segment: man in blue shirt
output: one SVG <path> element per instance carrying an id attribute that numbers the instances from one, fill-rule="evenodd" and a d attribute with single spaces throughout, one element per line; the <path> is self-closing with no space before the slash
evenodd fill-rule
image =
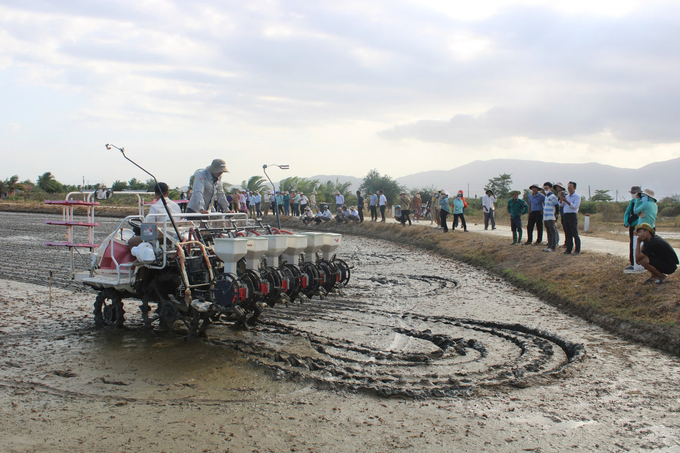
<path id="1" fill-rule="evenodd" d="M 570 181 L 567 186 L 567 195 L 564 191 L 560 192 L 560 204 L 563 208 L 563 225 L 566 238 L 566 243 L 567 249 L 564 254 L 576 256 L 580 254 L 581 243 L 578 231 L 578 221 L 577 214 L 579 209 L 581 198 L 575 191 L 577 185 L 575 181 Z"/>
<path id="2" fill-rule="evenodd" d="M 377 221 L 378 217 L 377 213 L 378 197 L 374 192 L 373 190 L 369 190 L 369 204 L 371 216 L 371 221 Z"/>
<path id="3" fill-rule="evenodd" d="M 540 188 L 537 184 L 532 184 L 529 188 L 532 192 L 528 198 L 528 202 L 530 210 L 527 227 L 527 240 L 523 245 L 531 245 L 532 243 L 534 226 L 536 226 L 537 232 L 537 239 L 535 244 L 537 245 L 542 242 L 543 230 L 543 211 L 545 196 L 539 192 Z"/>

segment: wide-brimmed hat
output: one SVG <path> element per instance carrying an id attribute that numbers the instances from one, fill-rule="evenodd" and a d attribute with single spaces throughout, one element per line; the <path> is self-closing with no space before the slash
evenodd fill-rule
<path id="1" fill-rule="evenodd" d="M 642 191 L 641 186 L 632 186 L 630 192 L 631 194 L 635 194 L 642 193 Z"/>
<path id="2" fill-rule="evenodd" d="M 642 193 L 655 200 L 656 200 L 655 196 L 655 192 L 653 190 L 649 189 L 644 189 L 642 192 Z"/>
<path id="3" fill-rule="evenodd" d="M 535 184 L 531 184 L 529 187 L 529 189 L 531 189 L 535 187 L 536 188 L 540 190 L 541 187 L 538 184 L 534 183 Z"/>
<path id="4" fill-rule="evenodd" d="M 522 193 L 518 190 L 513 190 L 509 192 L 509 195 L 518 195 Z"/>
<path id="5" fill-rule="evenodd" d="M 553 187 L 557 188 L 558 187 L 562 188 L 563 190 L 565 189 L 565 185 L 564 184 L 560 182 L 557 182 L 553 184 Z"/>
<path id="6" fill-rule="evenodd" d="M 311 208 L 308 206 L 306 206 L 305 209 L 305 211 L 311 211 Z"/>
<path id="7" fill-rule="evenodd" d="M 635 226 L 635 231 L 638 231 L 639 229 L 643 229 L 648 231 L 652 233 L 653 234 L 655 234 L 655 228 L 650 225 L 651 224 L 645 223 L 640 223 Z"/>
<path id="8" fill-rule="evenodd" d="M 337 189 L 335 192 L 336 195 L 339 195 L 340 193 Z"/>
<path id="9" fill-rule="evenodd" d="M 226 164 L 224 160 L 220 159 L 214 159 L 211 164 L 211 165 L 206 168 L 210 173 L 220 173 L 229 172 L 226 166 Z"/>
<path id="10" fill-rule="evenodd" d="M 494 194 L 493 190 L 489 189 L 487 189 L 485 193 L 487 194 L 492 193 L 490 194 L 495 196 L 495 192 Z"/>
<path id="11" fill-rule="evenodd" d="M 462 193 L 458 193 L 457 196 L 457 197 L 462 198 L 463 196 L 463 194 Z"/>

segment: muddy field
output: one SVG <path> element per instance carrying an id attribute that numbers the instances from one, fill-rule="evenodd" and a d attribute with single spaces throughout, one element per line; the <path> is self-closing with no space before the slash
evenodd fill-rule
<path id="1" fill-rule="evenodd" d="M 226 325 L 210 326 L 207 340 L 184 341 L 180 330 L 173 336 L 144 331 L 136 301 L 126 300 L 127 329 L 94 330 L 91 309 L 96 294 L 66 282 L 64 272 L 53 272 L 53 289 L 48 288 L 50 263 L 64 263 L 67 251 L 43 248 L 44 240 L 61 240 L 64 230 L 43 224 L 47 216 L 3 213 L 0 222 L 0 407 L 0 451 L 167 451 L 315 451 L 647 451 L 680 452 L 680 361 L 674 357 L 624 341 L 556 309 L 484 272 L 422 251 L 373 240 L 345 236 L 338 256 L 355 266 L 350 283 L 343 293 L 268 310 L 259 325 L 245 332 Z M 101 232 L 109 231 L 118 221 L 100 218 Z"/>

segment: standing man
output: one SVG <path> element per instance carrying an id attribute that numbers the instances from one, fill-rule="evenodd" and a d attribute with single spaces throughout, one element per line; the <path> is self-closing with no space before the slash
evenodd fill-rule
<path id="1" fill-rule="evenodd" d="M 560 192 L 561 197 L 560 202 L 564 209 L 563 219 L 563 223 L 566 239 L 567 250 L 563 254 L 572 255 L 580 255 L 581 242 L 578 231 L 578 219 L 577 215 L 581 200 L 580 195 L 574 192 L 577 186 L 575 181 L 570 181 L 567 186 L 567 195 L 564 191 Z"/>
<path id="2" fill-rule="evenodd" d="M 663 284 L 666 280 L 668 275 L 675 272 L 679 263 L 677 255 L 672 247 L 663 239 L 655 235 L 655 229 L 650 224 L 644 223 L 640 223 L 635 226 L 638 239 L 636 245 L 635 256 L 636 262 L 641 265 L 650 272 L 651 277 L 643 283 L 652 283 Z"/>
<path id="3" fill-rule="evenodd" d="M 335 200 L 336 208 L 336 213 L 338 209 L 341 209 L 344 203 L 344 196 L 337 190 L 336 189 L 335 196 L 336 202 Z"/>
<path id="4" fill-rule="evenodd" d="M 641 273 L 646 271 L 641 265 L 636 264 L 635 257 L 635 252 L 637 240 L 637 235 L 635 231 L 635 226 L 641 222 L 638 215 L 634 213 L 634 209 L 641 203 L 642 191 L 640 186 L 632 186 L 630 192 L 632 198 L 624 214 L 624 226 L 629 227 L 629 257 L 630 265 L 626 266 L 623 271 L 625 273 Z"/>
<path id="5" fill-rule="evenodd" d="M 529 187 L 532 192 L 528 198 L 528 202 L 530 209 L 527 226 L 527 241 L 523 245 L 532 245 L 533 233 L 534 226 L 536 226 L 537 232 L 537 239 L 535 245 L 539 245 L 542 241 L 543 231 L 543 208 L 545 197 L 542 193 L 539 193 L 540 188 L 537 184 L 533 184 Z"/>
<path id="6" fill-rule="evenodd" d="M 253 200 L 255 203 L 256 217 L 261 219 L 262 215 L 261 207 L 262 205 L 262 195 L 258 192 L 260 191 L 255 191 L 254 194 Z"/>
<path id="7" fill-rule="evenodd" d="M 308 197 L 303 193 L 305 192 L 301 192 L 299 193 L 300 197 L 300 210 L 301 214 L 304 214 L 305 208 L 309 207 L 309 201 Z"/>
<path id="8" fill-rule="evenodd" d="M 510 245 L 518 245 L 521 243 L 522 235 L 522 227 L 521 216 L 527 213 L 529 208 L 526 202 L 519 198 L 520 191 L 514 190 L 509 193 L 512 197 L 508 202 L 507 210 L 511 218 L 511 228 L 513 236 L 513 243 Z"/>
<path id="9" fill-rule="evenodd" d="M 547 236 L 547 247 L 542 251 L 547 252 L 554 252 L 559 242 L 559 233 L 556 226 L 557 214 L 559 207 L 559 201 L 552 190 L 553 186 L 551 182 L 545 182 L 543 186 L 545 199 L 543 213 L 543 220 Z"/>
<path id="10" fill-rule="evenodd" d="M 382 222 L 386 222 L 385 213 L 387 201 L 386 197 L 383 192 L 383 190 L 379 190 L 378 193 L 379 194 L 378 201 L 379 206 L 382 220 L 380 221 Z"/>
<path id="11" fill-rule="evenodd" d="M 313 211 L 316 210 L 317 205 L 316 196 L 317 193 L 314 189 L 311 194 L 309 198 L 309 202 L 310 206 Z"/>
<path id="12" fill-rule="evenodd" d="M 558 200 L 561 200 L 562 194 L 565 190 L 565 186 L 560 182 L 556 182 L 553 186 L 557 192 L 556 197 L 557 195 Z M 559 214 L 561 226 L 563 231 L 565 231 L 564 220 L 564 206 L 560 201 L 559 210 Z M 565 242 L 562 247 L 566 247 L 566 232 L 565 234 Z M 557 217 L 557 212 L 556 215 Z"/>
<path id="13" fill-rule="evenodd" d="M 488 231 L 489 220 L 492 226 L 492 230 L 496 229 L 495 219 L 494 214 L 495 208 L 494 204 L 497 200 L 494 193 L 491 189 L 487 189 L 484 197 L 482 197 L 482 204 L 484 215 L 484 229 Z"/>
<path id="14" fill-rule="evenodd" d="M 222 174 L 228 171 L 224 160 L 220 159 L 214 159 L 210 165 L 204 169 L 197 171 L 194 176 L 193 192 L 190 200 L 187 206 L 187 213 L 197 213 L 208 214 L 213 208 L 213 202 L 217 201 L 225 212 L 229 212 L 230 208 L 222 184 L 221 178 Z"/>
<path id="15" fill-rule="evenodd" d="M 363 210 L 364 208 L 364 199 L 361 195 L 361 193 L 358 189 L 356 192 L 357 198 L 357 210 L 359 218 L 359 223 L 362 223 L 364 220 Z"/>
<path id="16" fill-rule="evenodd" d="M 450 207 L 448 198 L 449 196 L 448 192 L 443 192 L 441 198 L 442 199 L 437 198 L 439 204 L 440 220 L 442 227 L 444 233 L 448 232 L 447 217 L 450 212 Z"/>
<path id="17" fill-rule="evenodd" d="M 378 217 L 377 213 L 378 197 L 372 190 L 369 190 L 369 204 L 371 215 L 371 221 L 377 221 Z"/>

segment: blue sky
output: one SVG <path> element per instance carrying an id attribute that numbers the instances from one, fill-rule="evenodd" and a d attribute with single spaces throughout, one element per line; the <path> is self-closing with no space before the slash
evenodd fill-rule
<path id="1" fill-rule="evenodd" d="M 563 162 L 596 162 L 634 168 L 653 162 L 680 157 L 680 6 L 678 2 L 598 1 L 545 2 L 540 0 L 459 2 L 427 0 L 325 1 L 174 1 L 152 0 L 80 1 L 0 0 L 0 148 L 3 158 L 1 179 L 15 174 L 32 179 L 48 170 L 65 183 L 102 182 L 146 176 L 103 145 L 109 142 L 126 148 L 127 154 L 173 186 L 185 184 L 192 172 L 218 157 L 225 159 L 231 172 L 225 179 L 234 184 L 262 172 L 262 164 L 287 163 L 291 171 L 272 170 L 272 178 L 326 174 L 364 175 L 373 167 L 393 178 L 431 169 L 449 169 L 478 159 L 513 158 Z"/>

